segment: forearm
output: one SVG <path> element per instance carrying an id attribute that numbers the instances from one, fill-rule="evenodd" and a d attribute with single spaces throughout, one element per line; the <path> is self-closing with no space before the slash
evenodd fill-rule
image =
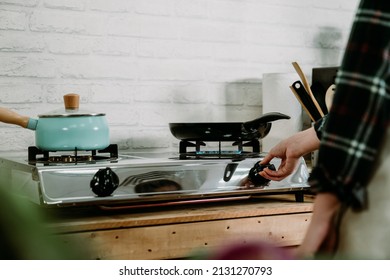
<path id="1" fill-rule="evenodd" d="M 301 258 L 313 257 L 319 250 L 324 244 L 325 241 L 329 242 L 329 240 L 332 240 L 334 232 L 334 228 L 333 224 L 334 218 L 340 206 L 340 202 L 336 196 L 331 193 L 319 193 L 316 197 L 314 202 L 312 219 L 306 234 L 304 240 L 301 245 L 297 250 L 297 256 Z"/>
<path id="2" fill-rule="evenodd" d="M 317 136 L 317 134 L 313 127 L 310 128 L 302 131 L 290 137 L 287 141 L 291 141 L 291 145 L 289 145 L 295 148 L 291 149 L 291 153 L 295 153 L 292 155 L 295 157 L 299 157 L 305 155 L 318 149 L 320 145 L 320 141 Z"/>

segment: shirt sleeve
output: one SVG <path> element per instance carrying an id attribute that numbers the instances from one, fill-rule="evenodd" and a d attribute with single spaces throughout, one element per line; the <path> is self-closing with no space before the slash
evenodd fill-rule
<path id="1" fill-rule="evenodd" d="M 321 192 L 334 192 L 340 200 L 355 209 L 365 208 L 367 199 L 366 187 L 373 174 L 375 165 L 390 122 L 389 93 L 389 79 L 390 9 L 390 1 L 386 0 L 369 1 L 363 0 L 359 6 L 344 55 L 343 60 L 336 79 L 336 90 L 331 109 L 326 119 L 326 123 L 320 131 L 320 146 L 317 165 L 313 169 L 309 181 L 314 191 Z"/>

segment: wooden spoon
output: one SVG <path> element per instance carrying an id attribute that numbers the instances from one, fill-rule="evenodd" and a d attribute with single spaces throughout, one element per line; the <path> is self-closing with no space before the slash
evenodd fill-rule
<path id="1" fill-rule="evenodd" d="M 315 121 L 314 117 L 313 117 L 308 109 L 293 86 L 290 86 L 290 88 L 293 93 L 301 105 L 302 107 L 306 112 L 310 118 L 313 122 Z"/>
<path id="2" fill-rule="evenodd" d="M 324 114 L 314 95 L 311 90 L 309 82 L 306 76 L 303 72 L 301 68 L 297 62 L 293 62 L 292 64 L 302 81 L 304 87 L 309 94 L 318 111 L 322 118 L 324 115 Z"/>
<path id="3" fill-rule="evenodd" d="M 335 93 L 335 86 L 333 83 L 327 90 L 325 96 L 325 102 L 329 113 L 333 100 L 333 97 Z"/>

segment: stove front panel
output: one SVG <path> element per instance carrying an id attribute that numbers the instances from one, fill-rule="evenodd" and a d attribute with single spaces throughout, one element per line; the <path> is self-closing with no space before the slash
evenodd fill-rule
<path id="1" fill-rule="evenodd" d="M 303 158 L 296 172 L 281 182 L 271 182 L 265 186 L 249 186 L 245 184 L 249 170 L 262 158 L 250 158 L 236 162 L 228 159 L 210 160 L 190 160 L 129 158 L 125 157 L 116 162 L 89 164 L 46 166 L 32 166 L 24 164 L 12 164 L 7 169 L 4 165 L 2 171 L 11 174 L 9 182 L 3 183 L 13 185 L 13 188 L 37 203 L 46 206 L 67 206 L 91 204 L 95 205 L 115 203 L 136 203 L 148 201 L 166 201 L 228 196 L 238 196 L 256 194 L 268 192 L 291 191 L 307 188 L 308 171 Z M 93 177 L 99 170 L 103 170 L 108 167 L 118 176 L 119 185 L 109 196 L 99 196 L 94 193 L 90 185 Z M 278 160 L 271 162 L 277 167 L 281 164 Z"/>

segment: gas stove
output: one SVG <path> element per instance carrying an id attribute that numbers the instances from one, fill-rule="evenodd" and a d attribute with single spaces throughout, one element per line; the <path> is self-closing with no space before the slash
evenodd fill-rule
<path id="1" fill-rule="evenodd" d="M 262 185 L 255 185 L 248 181 L 248 171 L 265 156 L 262 152 L 248 157 L 190 158 L 182 159 L 180 155 L 155 153 L 131 153 L 125 150 L 117 153 L 116 145 L 111 145 L 109 150 L 94 152 L 90 155 L 85 155 L 81 152 L 76 151 L 71 155 L 50 155 L 30 147 L 28 157 L 23 153 L 18 152 L 3 154 L 0 158 L 0 186 L 31 201 L 36 204 L 46 207 L 64 207 L 97 205 L 101 207 L 111 206 L 140 207 L 147 205 L 151 206 L 163 203 L 192 203 L 228 199 L 244 199 L 265 194 L 295 193 L 297 201 L 303 201 L 303 194 L 310 189 L 307 183 L 309 173 L 303 157 L 294 173 L 280 182 L 272 181 Z M 271 162 L 278 168 L 280 161 L 276 159 Z"/>

